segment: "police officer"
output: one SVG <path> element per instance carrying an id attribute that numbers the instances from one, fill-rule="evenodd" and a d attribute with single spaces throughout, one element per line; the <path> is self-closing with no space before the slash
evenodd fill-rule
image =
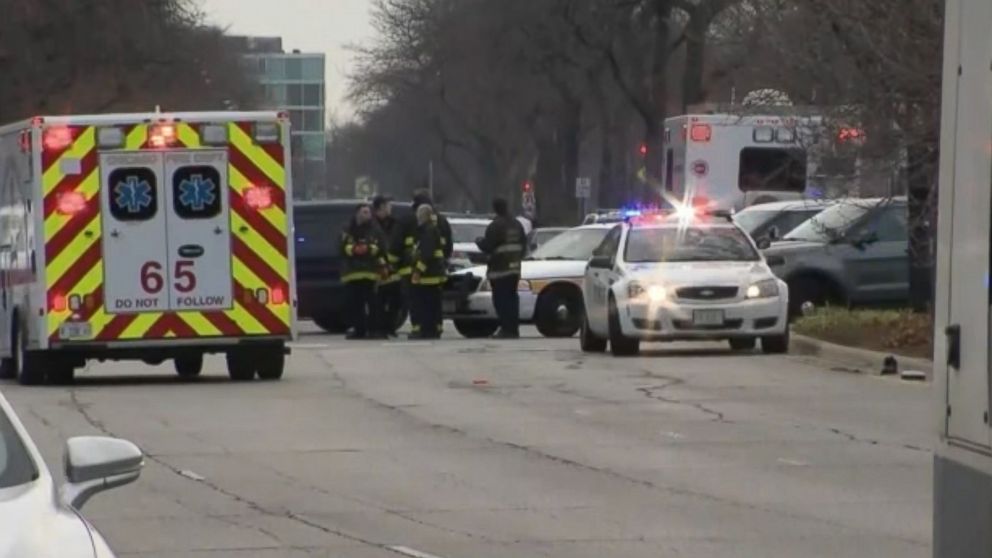
<path id="1" fill-rule="evenodd" d="M 380 322 L 377 326 L 378 332 L 387 336 L 395 336 L 398 323 L 403 307 L 403 295 L 401 277 L 399 273 L 400 263 L 400 256 L 389 250 L 387 257 L 387 267 L 378 288 L 378 299 L 380 304 L 378 314 Z M 380 229 L 387 239 L 393 239 L 399 224 L 392 216 L 391 198 L 381 195 L 373 197 L 372 208 L 375 219 Z"/>
<path id="2" fill-rule="evenodd" d="M 438 225 L 439 220 L 430 204 L 418 205 L 415 215 L 418 225 L 414 242 L 411 279 L 411 308 L 417 316 L 420 324 L 420 331 L 411 334 L 411 338 L 420 339 L 438 339 L 441 335 L 442 311 L 442 287 L 446 280 L 446 260 L 444 250 L 444 240 Z"/>
<path id="3" fill-rule="evenodd" d="M 477 241 L 477 245 L 483 253 L 488 255 L 487 277 L 491 286 L 494 306 L 500 323 L 500 329 L 494 338 L 513 339 L 519 338 L 519 303 L 518 286 L 520 278 L 521 264 L 526 248 L 526 233 L 520 221 L 510 216 L 507 201 L 501 198 L 493 200 L 493 207 L 496 217 L 485 230 L 485 236 Z"/>
<path id="4" fill-rule="evenodd" d="M 402 279 L 403 296 L 410 311 L 410 316 L 412 336 L 416 338 L 419 334 L 423 325 L 416 306 L 413 302 L 412 273 L 415 241 L 418 233 L 418 221 L 416 215 L 417 209 L 423 205 L 433 205 L 429 190 L 419 189 L 413 193 L 413 212 L 399 223 L 395 228 L 395 232 L 391 240 L 391 253 L 399 259 L 398 273 Z M 445 261 L 450 259 L 453 247 L 451 226 L 443 216 L 435 214 L 436 225 L 442 241 L 442 250 Z"/>
<path id="5" fill-rule="evenodd" d="M 371 207 L 364 203 L 357 206 L 353 217 L 342 235 L 341 246 L 344 255 L 342 281 L 347 286 L 353 330 L 348 336 L 349 339 L 359 339 L 381 337 L 375 329 L 379 322 L 378 314 L 377 287 L 386 266 L 386 242 L 379 228 L 374 222 Z"/>

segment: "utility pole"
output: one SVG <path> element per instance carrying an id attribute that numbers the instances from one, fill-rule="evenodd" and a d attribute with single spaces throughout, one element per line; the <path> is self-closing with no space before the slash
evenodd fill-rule
<path id="1" fill-rule="evenodd" d="M 433 160 L 430 160 L 428 166 L 428 186 L 430 195 L 432 202 L 434 199 L 434 171 Z"/>

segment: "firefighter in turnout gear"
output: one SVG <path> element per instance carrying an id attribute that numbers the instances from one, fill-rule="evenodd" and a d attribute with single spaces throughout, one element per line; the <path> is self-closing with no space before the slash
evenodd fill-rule
<path id="1" fill-rule="evenodd" d="M 433 205 L 429 191 L 422 189 L 414 191 L 412 205 L 413 213 L 396 225 L 394 233 L 391 238 L 391 253 L 398 262 L 397 272 L 402 282 L 403 295 L 410 312 L 411 329 L 415 336 L 420 333 L 422 324 L 414 307 L 412 281 L 415 243 L 418 236 L 419 225 L 416 215 L 418 208 L 423 205 Z M 453 247 L 452 232 L 450 225 L 444 217 L 435 213 L 435 221 L 438 232 L 443 242 L 442 250 L 445 262 L 450 259 Z"/>
<path id="2" fill-rule="evenodd" d="M 442 311 L 442 287 L 446 280 L 446 261 L 444 247 L 446 243 L 438 225 L 438 218 L 430 205 L 424 204 L 419 206 L 415 214 L 418 224 L 413 251 L 413 262 L 411 276 L 411 311 L 420 327 L 418 332 L 411 333 L 410 337 L 416 339 L 436 339 L 441 337 Z"/>
<path id="3" fill-rule="evenodd" d="M 378 313 L 380 305 L 377 299 L 378 284 L 386 268 L 386 241 L 381 231 L 373 219 L 371 207 L 367 204 L 359 204 L 351 221 L 342 235 L 342 254 L 344 254 L 342 280 L 349 290 L 350 314 L 353 330 L 348 336 L 349 339 L 361 339 L 380 336 L 376 330 L 379 323 Z"/>
<path id="4" fill-rule="evenodd" d="M 500 331 L 493 337 L 508 339 L 519 339 L 519 303 L 518 286 L 520 279 L 521 265 L 526 249 L 526 233 L 520 221 L 510 216 L 506 199 L 496 198 L 492 204 L 496 217 L 485 230 L 485 236 L 477 241 L 477 245 L 483 253 L 488 255 L 487 278 L 491 286 L 494 306 L 500 322 Z"/>
<path id="5" fill-rule="evenodd" d="M 402 285 L 402 278 L 399 273 L 400 257 L 391 250 L 387 253 L 387 267 L 379 284 L 378 299 L 380 304 L 378 314 L 380 321 L 377 328 L 379 333 L 389 336 L 395 336 L 403 310 L 404 303 Z M 392 216 L 391 198 L 380 195 L 373 199 L 372 208 L 375 219 L 380 229 L 387 239 L 393 239 L 399 224 Z"/>

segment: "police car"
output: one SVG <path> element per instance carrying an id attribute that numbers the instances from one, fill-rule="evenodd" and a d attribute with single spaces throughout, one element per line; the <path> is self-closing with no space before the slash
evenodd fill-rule
<path id="1" fill-rule="evenodd" d="M 751 238 L 731 220 L 729 213 L 697 213 L 689 207 L 668 213 L 641 216 L 614 226 L 596 250 L 585 271 L 583 293 L 586 313 L 581 332 L 581 347 L 586 352 L 604 352 L 609 344 L 615 356 L 637 355 L 642 341 L 710 340 L 727 339 L 734 350 L 753 350 L 759 340 L 765 353 L 785 353 L 789 345 L 787 285 L 773 274 Z"/>
<path id="2" fill-rule="evenodd" d="M 587 262 L 613 225 L 597 224 L 569 229 L 550 240 L 528 257 L 521 265 L 521 280 L 518 286 L 520 305 L 520 318 L 522 323 L 533 323 L 541 334 L 547 337 L 571 337 L 580 329 L 583 311 L 581 285 Z M 499 327 L 489 283 L 485 278 L 486 266 L 479 266 L 452 273 L 445 287 L 443 302 L 444 317 L 453 321 L 457 331 L 465 337 L 474 338 L 491 336 Z"/>

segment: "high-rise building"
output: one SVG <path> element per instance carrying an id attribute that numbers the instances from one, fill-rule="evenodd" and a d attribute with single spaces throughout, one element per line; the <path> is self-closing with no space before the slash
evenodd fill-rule
<path id="1" fill-rule="evenodd" d="M 260 86 L 260 96 L 265 108 L 289 113 L 292 125 L 293 178 L 295 197 L 305 199 L 323 198 L 326 194 L 326 117 L 325 94 L 325 54 L 319 53 L 283 52 L 281 38 L 257 37 L 230 37 L 243 53 L 247 70 Z"/>

